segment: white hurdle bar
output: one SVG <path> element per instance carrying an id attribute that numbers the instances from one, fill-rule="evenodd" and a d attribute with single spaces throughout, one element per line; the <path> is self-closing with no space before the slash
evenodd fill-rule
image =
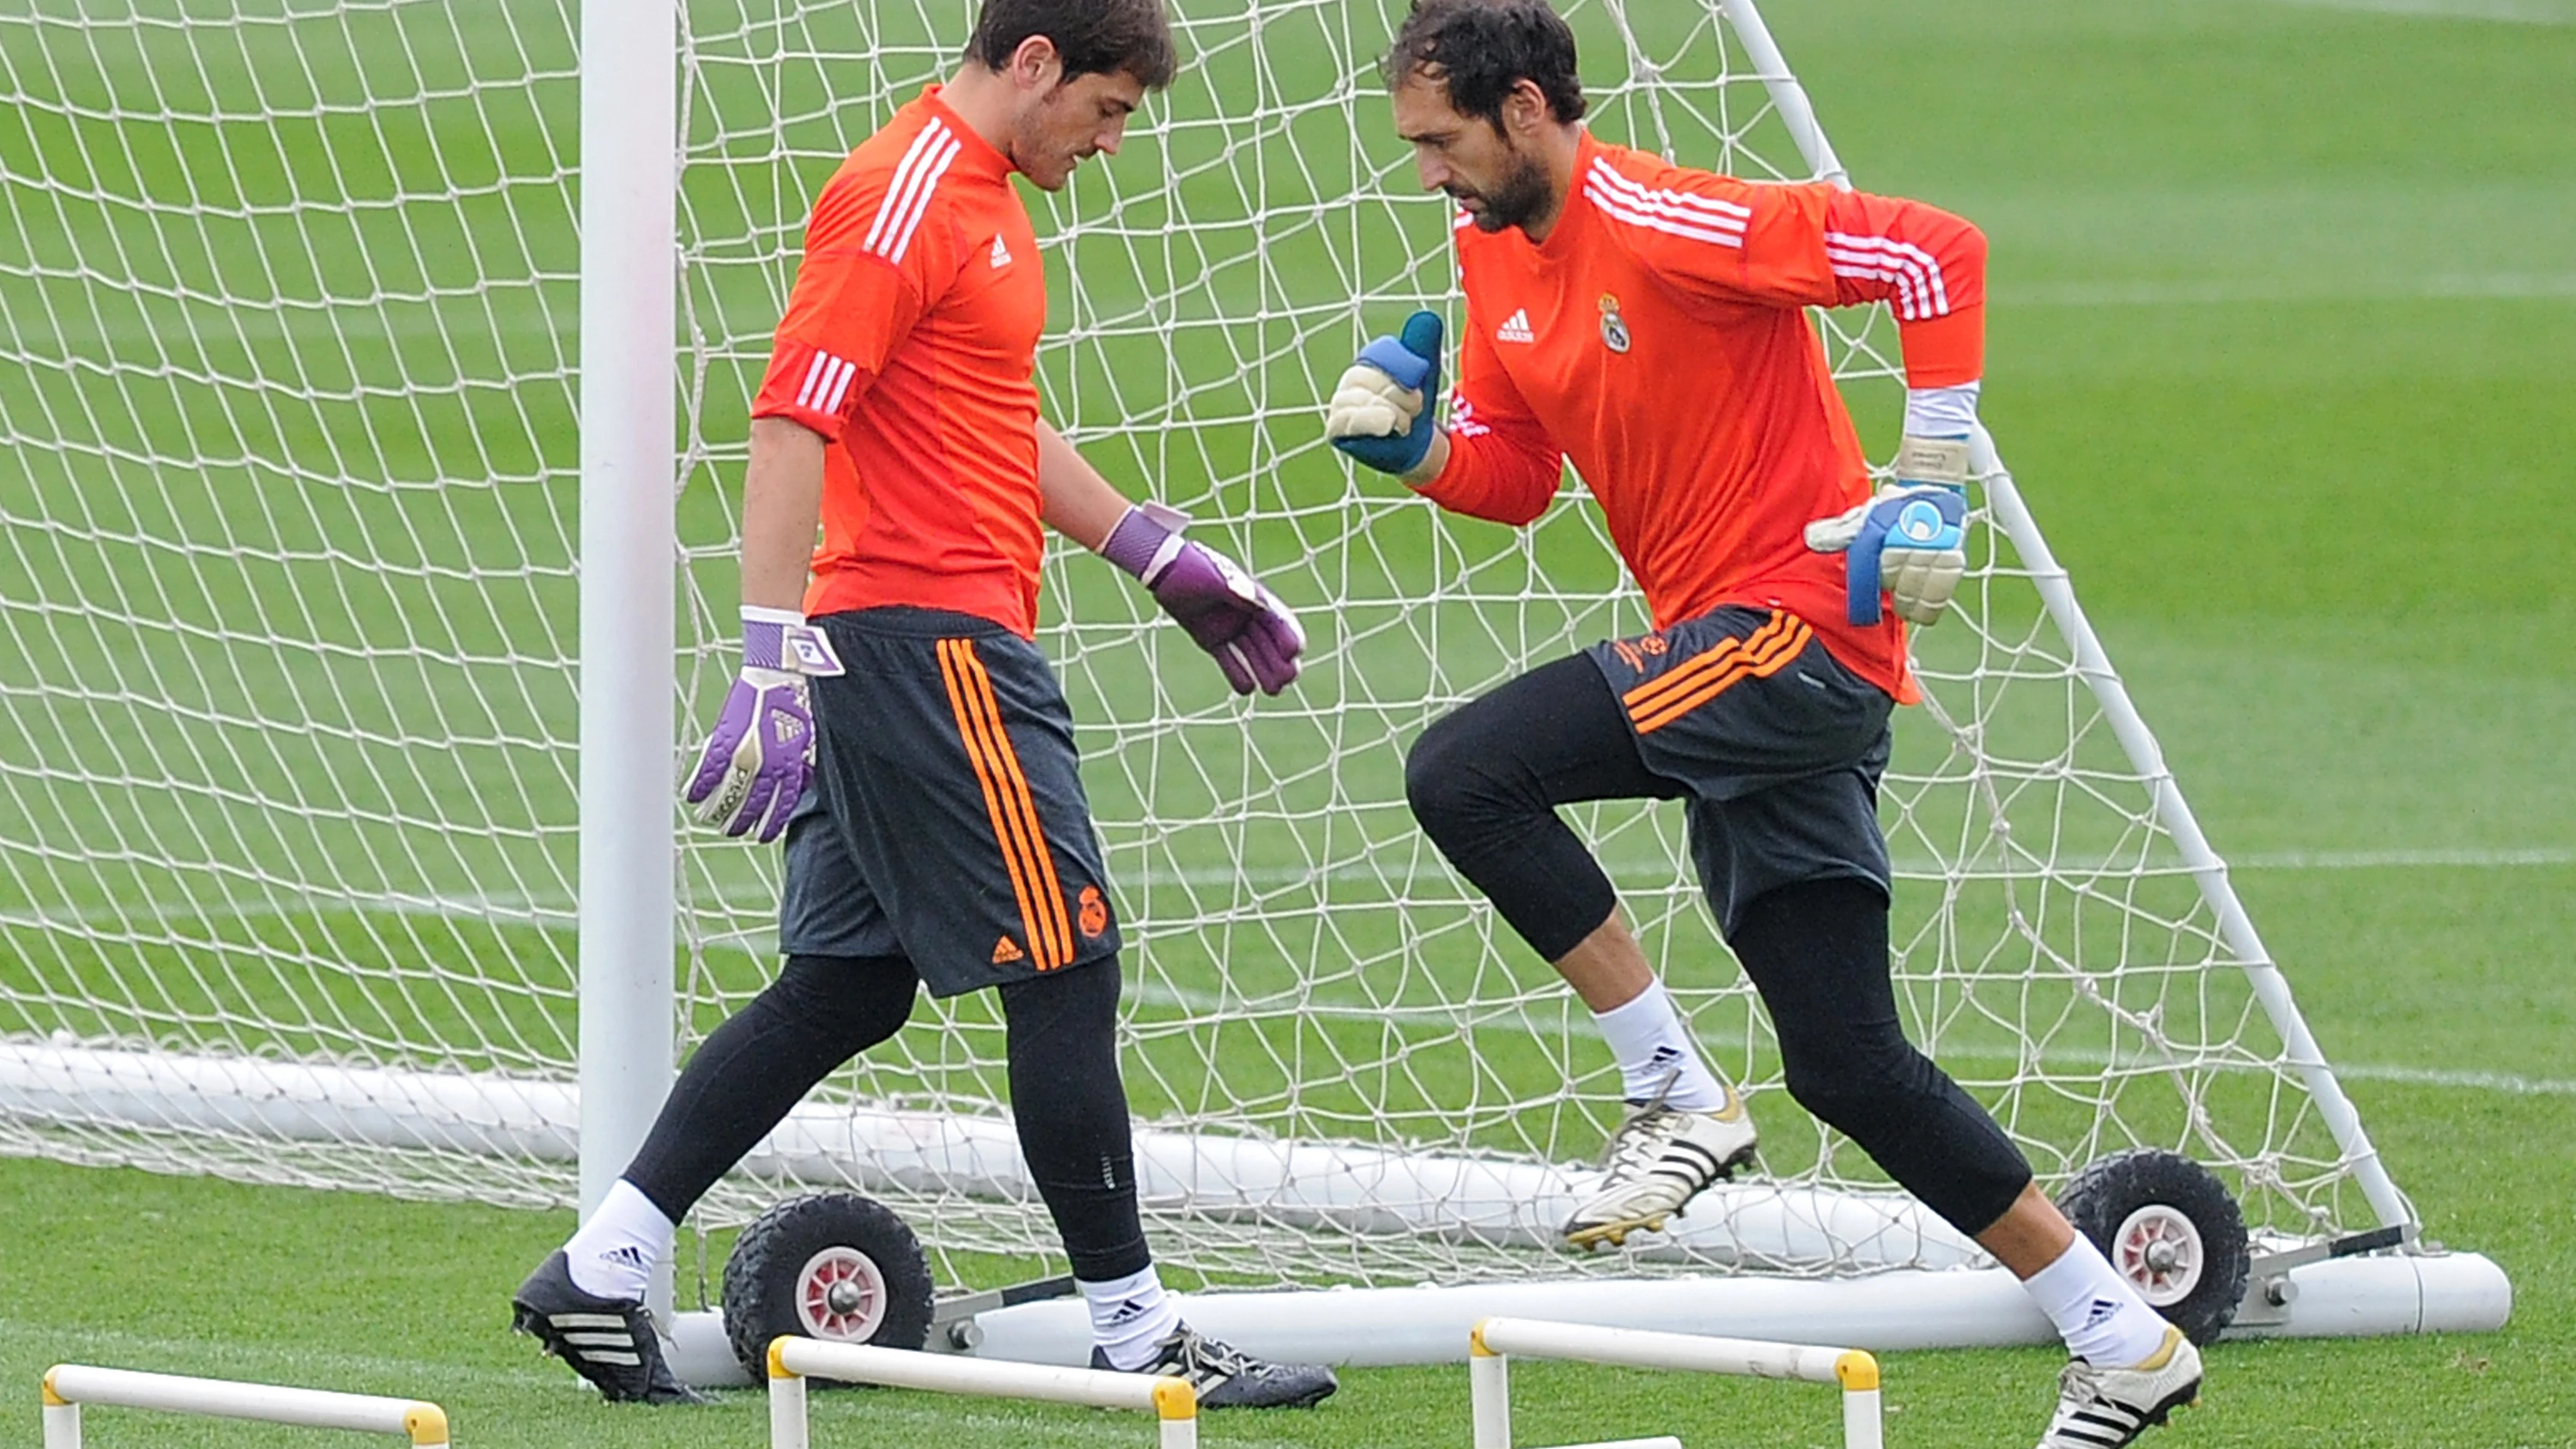
<path id="1" fill-rule="evenodd" d="M 82 1444 L 81 1405 L 95 1404 L 407 1436 L 416 1449 L 446 1449 L 450 1442 L 447 1415 L 438 1405 L 422 1401 L 68 1364 L 50 1368 L 42 1380 L 44 1449 L 79 1449 Z"/>
<path id="2" fill-rule="evenodd" d="M 936 1391 L 1154 1412 L 1160 1420 L 1159 1449 L 1197 1449 L 1197 1400 L 1194 1387 L 1184 1378 L 1029 1364 L 830 1342 L 789 1335 L 772 1339 L 767 1356 L 772 1449 L 810 1449 L 805 1378 L 812 1377 Z"/>
<path id="3" fill-rule="evenodd" d="M 1473 1449 L 1512 1449 L 1506 1357 L 1520 1355 L 1614 1365 L 1737 1375 L 1837 1385 L 1841 1388 L 1845 1449 L 1884 1449 L 1877 1360 L 1867 1352 L 1849 1349 L 1498 1317 L 1482 1320 L 1469 1337 Z M 1678 1439 L 1667 1437 L 1570 1446 L 1565 1449 L 1682 1449 Z"/>

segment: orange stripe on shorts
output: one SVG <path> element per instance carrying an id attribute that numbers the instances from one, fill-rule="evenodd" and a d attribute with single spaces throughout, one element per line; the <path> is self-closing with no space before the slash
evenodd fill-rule
<path id="1" fill-rule="evenodd" d="M 969 640 L 953 640 L 967 710 L 983 728 L 985 753 L 993 768 L 995 793 L 988 796 L 988 805 L 998 799 L 1001 817 L 1012 827 L 1006 837 L 1017 842 L 1029 885 L 1022 911 L 1036 970 L 1052 970 L 1071 963 L 1075 951 L 1060 883 L 1026 777 L 1004 727 L 1001 710 L 988 673 Z M 1006 836 L 997 821 L 997 839 Z"/>
<path id="2" fill-rule="evenodd" d="M 1665 674 L 1631 688 L 1622 697 L 1632 716 L 1653 706 L 1661 699 L 1688 691 L 1702 678 L 1726 669 L 1744 652 L 1760 652 L 1795 627 L 1797 621 L 1783 612 L 1775 611 L 1748 636 L 1722 638 L 1709 648 L 1677 665 Z"/>
<path id="3" fill-rule="evenodd" d="M 989 742 L 979 694 L 989 694 L 989 679 L 984 679 L 982 691 L 967 666 L 973 659 L 970 640 L 943 639 L 936 641 L 945 686 L 969 761 L 975 771 L 998 847 L 1015 896 L 1030 950 L 1040 969 L 1047 969 L 1051 960 L 1040 929 L 1040 914 L 1033 908 L 1035 879 L 1008 794 L 1007 784 Z"/>
<path id="4" fill-rule="evenodd" d="M 1812 629 L 1802 620 L 1776 611 L 1768 622 L 1740 642 L 1728 638 L 1675 671 L 1629 692 L 1624 698 L 1638 734 L 1651 733 L 1693 711 L 1745 678 L 1767 678 L 1779 672 L 1800 654 L 1812 638 Z"/>

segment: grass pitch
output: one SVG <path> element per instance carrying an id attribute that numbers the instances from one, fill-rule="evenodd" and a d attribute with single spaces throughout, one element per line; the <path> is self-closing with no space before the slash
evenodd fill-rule
<path id="1" fill-rule="evenodd" d="M 2476 1339 L 2222 1346 L 2206 1404 L 2163 1437 L 2185 1445 L 2565 1446 L 2576 1345 L 2576 1247 L 2564 1224 L 2576 1183 L 2576 1092 L 2563 1052 L 2576 1033 L 2576 990 L 2558 968 L 2576 918 L 2576 604 L 2549 519 L 2565 492 L 2566 379 L 2576 368 L 2576 12 L 2561 1 L 2087 6 L 1983 0 L 1934 6 L 1781 3 L 1769 18 L 1858 180 L 1956 207 L 1987 227 L 1996 256 L 1988 414 L 2046 529 L 2385 1155 L 2437 1235 L 2496 1256 L 2521 1296 L 2512 1328 Z M 74 1359 L 428 1396 L 448 1405 L 464 1444 L 761 1442 L 756 1399 L 684 1416 L 606 1411 L 501 1331 L 507 1289 L 567 1225 L 560 1218 L 9 1162 L 0 1166 L 0 1380 L 28 1386 L 15 1433 L 34 1437 L 33 1380 L 46 1362 Z M 1687 1443 L 1829 1443 L 1830 1396 L 1537 1364 L 1517 1372 L 1525 1433 L 1539 1442 L 1678 1431 Z M 1904 1354 L 1889 1364 L 1890 1442 L 1958 1446 L 2028 1442 L 2045 1413 L 2051 1354 Z M 1359 1372 L 1314 1416 L 1211 1421 L 1211 1443 L 1454 1444 L 1465 1434 L 1464 1370 Z M 929 1446 L 972 1433 L 1063 1445 L 1140 1440 L 1144 1426 L 1106 1417 L 865 1392 L 820 1399 L 822 1441 Z M 463 749 L 448 803 L 486 788 L 535 813 L 459 839 L 429 885 L 513 872 L 547 885 L 564 823 L 491 752 Z M 428 540 L 415 577 L 390 577 L 349 619 L 443 621 L 464 658 L 508 652 L 510 623 L 473 612 L 489 581 L 460 576 Z M 98 1411 L 92 1443 L 281 1444 L 326 1437 Z M 415 447 L 431 466 L 535 475 L 542 460 L 472 456 L 473 410 L 507 402 L 467 391 Z M 345 721 L 338 763 L 404 734 L 400 688 Z M 28 835 L 67 839 L 84 800 L 37 791 L 13 770 Z M 570 526 L 560 500 L 543 489 L 485 503 L 531 539 Z M 0 766 L 32 760 L 54 725 L 17 690 Z M 154 503 L 89 475 L 82 497 L 104 532 Z M 143 839 L 223 827 L 222 807 L 180 804 L 151 817 Z M 15 527 L 20 601 L 66 564 Z M 552 366 L 553 332 L 500 327 L 493 343 Z M 203 447 L 212 419 L 152 418 L 161 447 Z M 565 603 L 569 580 L 539 567 L 523 576 L 532 614 Z M 330 935 L 290 920 L 269 944 L 329 957 Z M 561 1031 L 559 1003 L 492 1034 L 501 1043 Z M 15 440 L 47 400 L 0 378 Z M 215 620 L 260 629 L 257 597 L 214 596 Z M 452 947 L 458 964 L 540 944 L 508 935 Z M 362 831 L 295 844 L 317 858 L 372 844 Z M 294 683 L 209 680 L 208 699 Z M 568 693 L 527 712 L 560 727 Z M 1111 459 L 1131 487 L 1154 459 Z"/>

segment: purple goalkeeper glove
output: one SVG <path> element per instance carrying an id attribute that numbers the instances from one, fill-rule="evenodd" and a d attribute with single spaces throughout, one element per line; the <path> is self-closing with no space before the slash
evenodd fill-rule
<path id="1" fill-rule="evenodd" d="M 1297 677 L 1305 636 L 1293 614 L 1277 597 L 1222 554 L 1180 536 L 1188 517 L 1158 503 L 1132 506 L 1104 542 L 1101 556 L 1139 578 L 1164 608 L 1217 663 L 1236 693 L 1248 695 L 1256 688 L 1277 696 Z"/>
<path id="2" fill-rule="evenodd" d="M 805 677 L 839 675 L 844 672 L 826 637 L 798 612 L 744 606 L 744 667 L 730 688 L 716 724 L 687 783 L 684 797 L 701 823 L 719 825 L 727 836 L 741 836 L 757 827 L 759 842 L 772 842 L 783 831 L 813 768 L 815 734 Z"/>

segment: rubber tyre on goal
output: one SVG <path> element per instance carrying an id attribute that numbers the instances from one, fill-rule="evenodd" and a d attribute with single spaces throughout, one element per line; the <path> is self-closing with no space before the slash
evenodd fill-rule
<path id="1" fill-rule="evenodd" d="M 722 1307 L 727 1337 L 739 1361 L 756 1382 L 766 1385 L 768 1343 L 782 1334 L 919 1351 L 925 1346 L 932 1320 L 934 1290 L 926 1255 L 917 1236 L 894 1212 L 874 1200 L 853 1193 L 822 1193 L 795 1198 L 772 1207 L 741 1232 L 723 1274 Z"/>
<path id="2" fill-rule="evenodd" d="M 2223 1183 L 2204 1166 L 2178 1153 L 2140 1147 L 2095 1161 L 2076 1175 L 2058 1197 L 2059 1206 L 2076 1230 L 2088 1237 L 2154 1308 L 2200 1346 L 2215 1341 L 2234 1318 L 2251 1272 L 2251 1249 L 2240 1208 Z"/>

